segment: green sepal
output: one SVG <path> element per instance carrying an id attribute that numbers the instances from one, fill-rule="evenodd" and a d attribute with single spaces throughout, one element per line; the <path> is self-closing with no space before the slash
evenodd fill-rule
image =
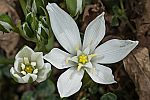
<path id="1" fill-rule="evenodd" d="M 32 83 L 33 81 L 33 79 L 30 75 L 28 82 L 28 83 Z"/>
<path id="2" fill-rule="evenodd" d="M 13 78 L 15 82 L 18 82 L 18 79 L 11 74 L 10 74 L 12 78 Z"/>
<path id="3" fill-rule="evenodd" d="M 102 100 L 117 100 L 117 96 L 113 93 L 109 93 L 111 92 L 105 94 L 99 99 Z"/>

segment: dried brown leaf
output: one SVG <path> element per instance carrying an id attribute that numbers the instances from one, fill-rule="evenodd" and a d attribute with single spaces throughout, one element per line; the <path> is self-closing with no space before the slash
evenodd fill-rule
<path id="1" fill-rule="evenodd" d="M 7 58 L 14 57 L 14 54 L 15 56 L 17 49 L 16 51 L 16 47 L 20 38 L 19 37 L 18 33 L 13 32 L 7 33 L 0 32 L 0 48 L 4 50 L 6 52 L 6 56 L 9 57 Z M 8 16 L 12 16 L 11 17 L 15 24 L 19 19 L 19 17 L 15 9 L 9 5 L 6 1 L 2 0 L 0 0 L 0 13 L 4 13 L 10 15 Z"/>
<path id="2" fill-rule="evenodd" d="M 135 20 L 137 32 L 137 37 L 140 42 L 140 45 L 146 47 L 150 50 L 150 5 L 149 7 L 150 3 L 150 0 L 143 0 L 138 3 L 142 5 L 143 5 L 143 9 L 141 15 L 141 17 L 137 17 Z"/>
<path id="3" fill-rule="evenodd" d="M 132 80 L 133 80 L 136 87 L 136 90 L 139 96 L 139 100 L 150 100 L 150 91 L 149 93 L 150 89 L 150 64 L 149 53 L 147 48 L 140 48 L 138 49 L 133 52 L 127 57 L 125 57 L 127 58 L 123 60 L 124 66 L 126 71 Z"/>

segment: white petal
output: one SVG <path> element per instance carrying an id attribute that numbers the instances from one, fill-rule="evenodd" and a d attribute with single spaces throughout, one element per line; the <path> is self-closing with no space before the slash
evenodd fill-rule
<path id="1" fill-rule="evenodd" d="M 77 26 L 75 22 L 69 14 L 68 14 L 59 7 L 54 3 L 49 3 L 46 7 L 47 10 L 49 14 L 51 23 L 51 26 L 55 36 L 59 42 L 66 50 L 72 54 L 76 54 L 76 49 L 80 49 L 81 47 L 81 41 L 79 31 Z"/>
<path id="2" fill-rule="evenodd" d="M 31 57 L 31 63 L 34 62 L 36 62 L 36 67 L 39 69 L 41 69 L 44 65 L 43 53 L 41 52 L 36 52 L 32 54 Z"/>
<path id="3" fill-rule="evenodd" d="M 84 66 L 88 68 L 92 68 L 93 66 L 91 62 L 89 62 L 84 65 Z"/>
<path id="4" fill-rule="evenodd" d="M 109 84 L 116 83 L 115 79 L 114 81 L 114 75 L 113 77 L 112 70 L 111 69 L 102 65 L 97 64 L 93 64 L 94 68 L 90 69 L 86 69 L 87 72 L 93 80 L 94 81 L 97 83 L 104 84 Z"/>
<path id="5" fill-rule="evenodd" d="M 81 80 L 82 80 L 84 73 L 84 71 L 82 70 L 78 71 L 74 68 L 70 68 L 62 74 L 61 75 L 58 80 L 57 83 L 57 85 L 58 91 L 61 97 L 66 97 L 70 96 L 78 91 L 79 91 L 80 87 L 81 89 L 82 84 Z"/>
<path id="6" fill-rule="evenodd" d="M 127 56 L 138 44 L 138 41 L 125 40 L 121 40 L 113 39 L 108 41 L 96 48 L 95 53 L 97 56 L 93 58 L 93 60 L 91 61 L 98 63 L 108 64 L 117 62 L 121 60 Z M 102 57 L 99 57 L 100 56 Z"/>
<path id="7" fill-rule="evenodd" d="M 90 53 L 90 47 L 88 47 L 82 52 L 87 55 Z"/>
<path id="8" fill-rule="evenodd" d="M 45 64 L 43 68 L 43 69 L 40 70 L 38 74 L 37 80 L 35 81 L 40 82 L 41 82 L 47 79 L 48 75 L 49 74 L 51 69 L 51 65 L 49 63 L 45 63 Z"/>
<path id="9" fill-rule="evenodd" d="M 105 24 L 104 15 L 104 11 L 103 13 L 94 19 L 87 27 L 85 31 L 84 39 L 83 43 L 83 47 L 82 50 L 83 50 L 89 46 L 91 49 L 91 51 L 92 53 L 95 48 L 103 38 L 105 34 Z"/>
<path id="10" fill-rule="evenodd" d="M 17 82 L 22 83 L 26 83 L 21 77 L 20 75 L 19 77 L 19 75 L 15 70 L 13 67 L 10 69 L 10 73 L 11 73 L 13 77 L 17 79 Z"/>
<path id="11" fill-rule="evenodd" d="M 28 83 L 30 76 L 31 75 L 27 74 L 21 78 L 23 79 L 25 83 Z"/>
<path id="12" fill-rule="evenodd" d="M 14 64 L 14 66 L 15 72 L 16 70 L 19 74 L 21 70 L 21 63 L 23 63 L 23 59 L 21 58 L 17 58 L 19 59 L 15 59 Z"/>
<path id="13" fill-rule="evenodd" d="M 26 46 L 24 47 L 22 47 L 24 48 L 20 50 L 15 57 L 15 59 L 19 58 L 28 57 L 30 59 L 31 56 L 34 52 L 30 47 Z"/>
<path id="14" fill-rule="evenodd" d="M 77 51 L 77 56 L 80 56 L 82 53 L 82 51 L 78 50 Z"/>
<path id="15" fill-rule="evenodd" d="M 73 57 L 71 55 L 57 48 L 53 48 L 49 53 L 44 56 L 44 59 L 51 63 L 52 65 L 59 69 L 62 69 L 67 68 L 71 66 L 72 66 L 72 64 L 68 62 L 67 64 L 67 58 L 69 57 Z"/>

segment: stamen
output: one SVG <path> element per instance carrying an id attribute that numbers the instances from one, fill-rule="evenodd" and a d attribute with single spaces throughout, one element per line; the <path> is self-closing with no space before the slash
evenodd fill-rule
<path id="1" fill-rule="evenodd" d="M 96 54 L 90 54 L 89 56 L 92 58 L 96 56 Z"/>
<path id="2" fill-rule="evenodd" d="M 80 63 L 79 62 L 77 69 L 77 71 L 81 71 L 79 70 L 81 69 L 83 65 Z"/>
<path id="3" fill-rule="evenodd" d="M 79 56 L 78 59 L 79 63 L 80 63 L 84 64 L 88 62 L 88 56 L 83 54 Z"/>
<path id="4" fill-rule="evenodd" d="M 35 69 L 33 72 L 33 74 L 37 74 L 38 73 L 38 69 Z"/>
<path id="5" fill-rule="evenodd" d="M 36 62 L 31 62 L 31 64 L 34 68 L 36 66 Z"/>
<path id="6" fill-rule="evenodd" d="M 29 59 L 26 57 L 23 58 L 25 64 L 29 64 Z"/>
<path id="7" fill-rule="evenodd" d="M 21 63 L 21 67 L 23 71 L 25 68 L 25 64 Z"/>
<path id="8" fill-rule="evenodd" d="M 33 69 L 31 65 L 26 65 L 25 69 L 23 70 L 27 73 L 32 73 L 33 71 Z"/>
<path id="9" fill-rule="evenodd" d="M 66 60 L 66 64 L 68 64 L 68 63 L 70 59 L 70 58 L 69 56 Z"/>
<path id="10" fill-rule="evenodd" d="M 21 71 L 22 74 L 25 75 L 26 75 L 26 72 L 25 71 Z"/>

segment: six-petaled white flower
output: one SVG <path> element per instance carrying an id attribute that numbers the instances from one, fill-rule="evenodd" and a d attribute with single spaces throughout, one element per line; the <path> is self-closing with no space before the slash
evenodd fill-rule
<path id="1" fill-rule="evenodd" d="M 105 34 L 105 27 L 104 12 L 93 20 L 86 28 L 83 43 L 82 45 L 81 42 L 79 30 L 74 20 L 64 11 L 54 3 L 50 4 L 50 2 L 46 7 L 49 14 L 52 29 L 56 38 L 66 51 L 70 52 L 68 53 L 63 51 L 57 48 L 53 48 L 49 53 L 44 56 L 44 58 L 54 66 L 59 69 L 69 68 L 68 69 L 68 70 L 63 73 L 59 78 L 57 82 L 57 86 L 59 93 L 61 97 L 67 97 L 77 92 L 81 88 L 82 84 L 81 80 L 82 80 L 84 73 L 84 71 L 86 71 L 92 79 L 94 81 L 98 83 L 105 84 L 109 84 L 116 83 L 111 69 L 101 64 L 109 64 L 117 62 L 121 60 L 127 56 L 137 45 L 139 41 L 124 40 L 112 39 L 97 47 L 97 46 L 103 38 Z"/>
<path id="2" fill-rule="evenodd" d="M 17 82 L 22 83 L 30 83 L 34 81 L 41 82 L 45 80 L 48 76 L 51 69 L 51 65 L 48 63 L 44 63 L 43 54 L 42 52 L 35 52 L 30 48 L 27 46 L 26 46 L 21 50 L 19 51 L 15 57 L 14 67 L 11 68 L 10 71 L 12 75 L 12 76 Z"/>

